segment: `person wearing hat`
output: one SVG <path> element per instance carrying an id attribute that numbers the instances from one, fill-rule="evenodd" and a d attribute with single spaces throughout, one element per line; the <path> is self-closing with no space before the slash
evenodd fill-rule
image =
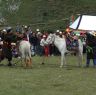
<path id="1" fill-rule="evenodd" d="M 42 64 L 44 64 L 45 58 L 45 55 L 46 51 L 45 48 L 48 44 L 46 41 L 46 35 L 43 35 L 42 39 L 41 39 L 40 43 L 41 49 L 40 47 L 41 51 L 41 56 L 42 56 L 44 56 L 44 57 L 42 57 L 43 59 L 42 60 Z"/>
<path id="2" fill-rule="evenodd" d="M 78 40 L 78 36 L 76 35 L 73 36 L 72 44 L 72 48 L 76 53 L 78 51 L 78 47 L 79 45 Z"/>
<path id="3" fill-rule="evenodd" d="M 21 33 L 21 29 L 22 31 L 20 24 L 18 22 L 16 26 L 16 31 L 17 33 Z"/>
<path id="4" fill-rule="evenodd" d="M 89 67 L 90 63 L 91 58 L 93 61 L 93 66 L 96 67 L 96 36 L 95 38 L 92 34 L 88 33 L 85 35 L 87 36 L 86 41 L 86 67 Z"/>
<path id="5" fill-rule="evenodd" d="M 35 30 L 38 32 L 41 30 L 37 29 Z"/>
<path id="6" fill-rule="evenodd" d="M 31 33 L 29 38 L 31 38 L 29 40 L 32 46 L 31 48 L 32 52 L 32 54 L 34 57 L 37 53 L 37 45 L 38 41 L 37 43 L 38 39 L 37 36 L 35 32 L 32 33 L 32 35 Z"/>
<path id="7" fill-rule="evenodd" d="M 60 35 L 59 32 L 61 31 L 58 30 L 57 29 L 55 34 L 58 36 Z"/>
<path id="8" fill-rule="evenodd" d="M 12 49 L 11 45 L 12 41 L 12 28 L 8 28 L 7 31 L 8 32 L 4 35 L 3 42 L 3 49 L 2 47 L 4 56 L 5 57 L 8 59 L 8 66 L 12 66 L 11 60 L 12 62 Z"/>

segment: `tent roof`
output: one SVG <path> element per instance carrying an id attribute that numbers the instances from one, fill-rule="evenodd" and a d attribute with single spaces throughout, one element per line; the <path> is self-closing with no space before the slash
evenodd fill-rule
<path id="1" fill-rule="evenodd" d="M 70 28 L 78 30 L 89 30 L 90 31 L 91 30 L 96 31 L 96 16 L 84 15 L 79 16 L 75 21 L 74 21 L 72 25 L 69 26 Z"/>

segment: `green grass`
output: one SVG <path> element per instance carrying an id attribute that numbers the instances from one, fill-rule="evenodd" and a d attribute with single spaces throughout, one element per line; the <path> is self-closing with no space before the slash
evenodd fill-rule
<path id="1" fill-rule="evenodd" d="M 33 61 L 33 68 L 31 69 L 25 69 L 22 67 L 20 67 L 20 63 L 17 63 L 17 65 L 11 68 L 10 68 L 6 66 L 0 66 L 0 95 L 37 95 L 95 95 L 96 93 L 96 69 L 92 67 L 92 63 L 90 68 L 84 68 L 85 64 L 85 59 L 84 57 L 83 63 L 81 68 L 78 68 L 77 65 L 77 61 L 76 57 L 72 57 L 68 56 L 67 59 L 68 60 L 67 62 L 69 66 L 66 68 L 59 68 L 59 62 L 60 57 L 53 56 L 48 59 L 46 59 L 46 63 L 45 65 L 41 65 L 41 58 L 36 56 L 37 57 L 32 57 Z M 6 64 L 7 63 L 6 60 L 1 63 L 2 65 L 2 63 Z M 14 59 L 13 63 L 17 62 L 17 59 Z"/>

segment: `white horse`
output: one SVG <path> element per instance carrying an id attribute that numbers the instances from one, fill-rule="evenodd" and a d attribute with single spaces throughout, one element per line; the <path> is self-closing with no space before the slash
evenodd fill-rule
<path id="1" fill-rule="evenodd" d="M 58 49 L 61 54 L 61 63 L 60 67 L 64 66 L 62 65 L 66 66 L 66 62 L 65 53 L 67 52 L 66 39 L 65 38 L 61 38 L 55 34 L 49 34 L 49 35 L 46 40 L 47 43 L 49 44 L 54 43 L 54 44 Z M 78 53 L 78 58 L 79 66 L 80 66 L 82 62 L 82 57 L 83 59 L 82 55 L 83 57 L 83 45 L 80 39 L 78 39 L 79 47 L 78 46 L 78 51 L 77 55 Z"/>
<path id="2" fill-rule="evenodd" d="M 22 60 L 22 64 L 24 62 L 25 63 L 24 66 L 27 67 L 31 67 L 32 65 L 31 52 L 31 46 L 29 42 L 29 41 L 22 40 L 19 44 L 19 50 Z"/>

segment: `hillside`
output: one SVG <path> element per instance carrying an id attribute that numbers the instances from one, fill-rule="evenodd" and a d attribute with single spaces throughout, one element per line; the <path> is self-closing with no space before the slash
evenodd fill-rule
<path id="1" fill-rule="evenodd" d="M 69 22 L 70 18 L 70 17 L 72 14 L 76 16 L 74 17 L 78 16 L 75 14 L 87 14 L 96 15 L 96 0 L 0 0 L 0 12 L 1 10 L 0 17 L 0 22 L 3 22 L 1 23 L 7 25 L 11 25 L 15 26 L 17 23 L 31 25 L 33 29 L 37 28 L 46 29 L 64 29 Z"/>

